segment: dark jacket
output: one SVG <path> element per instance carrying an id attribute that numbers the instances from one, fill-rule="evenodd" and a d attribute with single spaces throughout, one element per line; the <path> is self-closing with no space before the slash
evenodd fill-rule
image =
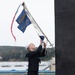
<path id="1" fill-rule="evenodd" d="M 42 57 L 46 55 L 45 52 L 47 50 L 43 49 L 42 48 L 41 44 L 37 49 L 36 51 L 29 51 L 26 55 L 27 58 L 28 56 L 28 63 L 29 61 L 28 66 L 28 72 L 34 71 L 38 71 L 39 67 L 39 63 L 40 61 L 39 57 Z"/>

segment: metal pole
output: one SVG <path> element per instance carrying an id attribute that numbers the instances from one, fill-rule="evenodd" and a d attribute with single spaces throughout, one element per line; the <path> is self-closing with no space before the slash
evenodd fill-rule
<path id="1" fill-rule="evenodd" d="M 35 27 L 34 25 L 35 29 L 37 25 L 38 28 L 42 33 L 50 44 L 50 46 L 54 47 L 53 46 L 53 44 L 51 44 L 51 43 L 47 37 L 41 29 L 34 19 L 31 15 L 26 6 L 24 2 L 23 1 L 22 5 L 24 9 L 27 13 L 26 13 L 28 17 L 32 22 L 33 23 L 36 25 Z"/>

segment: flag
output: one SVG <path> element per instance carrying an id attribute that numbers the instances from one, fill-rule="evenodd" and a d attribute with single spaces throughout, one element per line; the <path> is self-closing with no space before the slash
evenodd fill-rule
<path id="1" fill-rule="evenodd" d="M 18 28 L 20 30 L 24 33 L 24 31 L 27 29 L 25 28 L 31 24 L 31 22 L 27 15 L 26 16 L 26 11 L 23 9 L 21 13 L 16 20 L 19 25 Z"/>

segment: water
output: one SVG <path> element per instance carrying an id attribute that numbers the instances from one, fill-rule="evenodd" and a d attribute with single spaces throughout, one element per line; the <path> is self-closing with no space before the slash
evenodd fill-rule
<path id="1" fill-rule="evenodd" d="M 0 75 L 27 75 L 27 70 L 25 73 L 25 71 L 28 67 L 28 62 L 0 62 Z M 43 62 L 42 62 L 38 65 L 41 67 L 38 69 L 42 71 L 45 67 L 46 67 L 51 64 L 50 63 L 50 62 L 45 61 Z M 55 75 L 55 72 L 48 72 L 50 73 L 46 72 L 51 70 L 48 69 L 50 68 L 45 69 L 48 70 L 45 72 L 46 71 L 41 72 L 39 72 L 39 75 Z M 3 72 L 2 74 L 2 71 L 5 71 L 5 73 Z M 11 73 L 11 71 L 12 71 L 12 72 Z M 19 72 L 18 73 L 18 71 L 19 71 Z M 21 71 L 22 71 L 22 72 L 21 73 Z M 7 72 L 7 73 L 6 74 L 6 72 Z"/>
<path id="2" fill-rule="evenodd" d="M 27 75 L 27 73 L 0 73 L 0 75 Z M 39 73 L 39 75 L 55 75 L 55 73 Z"/>

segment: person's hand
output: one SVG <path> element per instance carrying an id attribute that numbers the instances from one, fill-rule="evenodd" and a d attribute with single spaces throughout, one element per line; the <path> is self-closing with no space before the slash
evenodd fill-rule
<path id="1" fill-rule="evenodd" d="M 41 46 L 43 42 L 41 39 L 40 42 Z"/>
<path id="2" fill-rule="evenodd" d="M 46 48 L 46 43 L 44 41 L 44 48 Z"/>
<path id="3" fill-rule="evenodd" d="M 46 43 L 44 41 L 44 48 L 46 48 Z"/>

